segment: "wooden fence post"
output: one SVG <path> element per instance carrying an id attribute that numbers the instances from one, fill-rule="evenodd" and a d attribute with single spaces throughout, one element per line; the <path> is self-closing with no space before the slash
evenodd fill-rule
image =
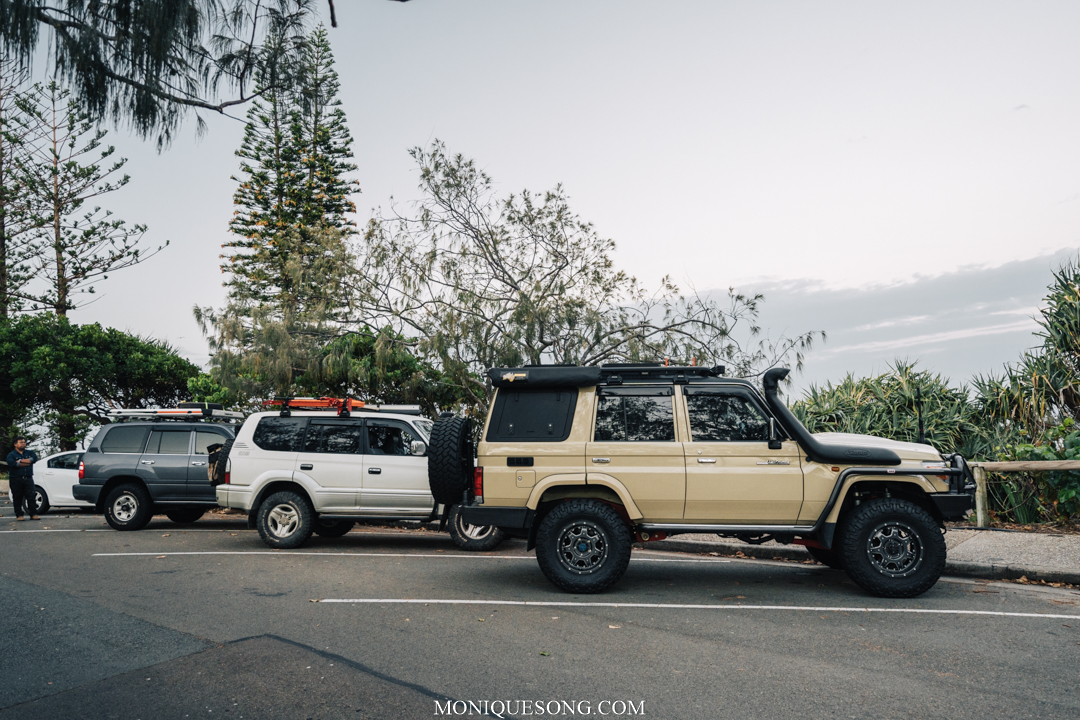
<path id="1" fill-rule="evenodd" d="M 986 470 L 978 464 L 972 468 L 976 484 L 976 493 L 975 497 L 976 513 L 976 523 L 977 527 L 984 528 L 989 527 L 988 509 L 988 495 L 986 475 Z"/>

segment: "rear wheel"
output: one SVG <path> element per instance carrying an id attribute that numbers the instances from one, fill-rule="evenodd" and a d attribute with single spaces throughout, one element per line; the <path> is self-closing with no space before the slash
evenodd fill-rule
<path id="1" fill-rule="evenodd" d="M 854 582 L 868 592 L 877 596 L 903 598 L 918 596 L 930 589 L 937 581 L 944 569 L 946 560 L 946 544 L 937 523 L 926 511 L 909 501 L 893 498 L 877 498 L 863 503 L 854 509 L 843 522 L 838 535 L 838 551 L 845 570 Z"/>
<path id="2" fill-rule="evenodd" d="M 598 593 L 615 584 L 623 575 L 629 562 L 631 551 L 631 534 L 625 523 L 611 507 L 599 501 L 586 499 L 574 499 L 562 503 L 554 508 L 545 516 L 538 529 L 536 541 L 536 555 L 542 572 L 555 586 L 567 592 L 578 593 Z"/>
<path id="3" fill-rule="evenodd" d="M 105 518 L 109 525 L 119 531 L 139 530 L 145 527 L 151 520 L 153 513 L 152 501 L 145 488 L 137 484 L 131 483 L 118 486 L 110 492 L 105 501 Z"/>
<path id="4" fill-rule="evenodd" d="M 448 531 L 453 542 L 461 549 L 472 551 L 486 551 L 494 549 L 505 539 L 505 534 L 500 528 L 493 526 L 477 526 L 465 522 L 461 515 L 459 506 L 454 505 L 449 512 L 448 521 Z"/>
<path id="5" fill-rule="evenodd" d="M 338 520 L 320 517 L 314 524 L 313 528 L 313 532 L 321 537 L 330 538 L 334 538 L 341 537 L 350 532 L 355 525 L 355 521 L 351 520 Z"/>
<path id="6" fill-rule="evenodd" d="M 48 496 L 45 490 L 39 486 L 35 486 L 34 505 L 35 509 L 33 514 L 43 514 L 47 513 L 51 506 Z"/>
<path id="7" fill-rule="evenodd" d="M 166 516 L 172 521 L 179 524 L 186 524 L 193 523 L 202 517 L 205 512 L 204 508 L 172 508 L 165 511 Z"/>
<path id="8" fill-rule="evenodd" d="M 314 512 L 306 498 L 293 491 L 282 491 L 272 495 L 260 505 L 257 517 L 257 528 L 264 543 L 272 548 L 289 549 L 300 547 L 309 539 L 313 531 L 314 519 Z"/>

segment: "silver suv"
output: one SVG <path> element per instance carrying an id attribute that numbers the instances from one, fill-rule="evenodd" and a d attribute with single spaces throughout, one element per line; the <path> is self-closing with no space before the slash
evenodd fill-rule
<path id="1" fill-rule="evenodd" d="M 505 537 L 498 528 L 470 526 L 459 517 L 456 506 L 436 504 L 428 487 L 427 452 L 432 421 L 419 417 L 419 407 L 409 406 L 365 407 L 361 409 L 289 410 L 256 413 L 248 417 L 232 442 L 225 444 L 215 460 L 218 468 L 216 493 L 218 505 L 248 512 L 249 525 L 257 528 L 264 542 L 272 548 L 295 548 L 304 544 L 313 533 L 326 537 L 341 537 L 350 531 L 358 520 L 408 520 L 449 522 L 450 535 L 462 549 L 489 550 Z"/>

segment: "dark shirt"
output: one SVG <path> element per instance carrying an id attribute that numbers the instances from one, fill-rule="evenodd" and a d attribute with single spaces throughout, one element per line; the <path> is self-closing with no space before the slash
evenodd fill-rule
<path id="1" fill-rule="evenodd" d="M 33 477 L 33 462 L 37 462 L 38 458 L 34 452 L 28 449 L 21 453 L 16 450 L 12 450 L 8 455 L 6 460 L 9 467 L 9 477 Z M 17 462 L 22 459 L 32 459 L 31 465 L 21 466 Z"/>

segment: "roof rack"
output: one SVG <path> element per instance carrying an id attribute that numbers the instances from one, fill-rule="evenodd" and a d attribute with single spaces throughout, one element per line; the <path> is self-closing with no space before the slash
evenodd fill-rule
<path id="1" fill-rule="evenodd" d="M 243 420 L 245 415 L 239 412 L 223 410 L 220 405 L 203 403 L 182 403 L 176 408 L 150 409 L 120 409 L 110 410 L 106 413 L 111 419 L 120 420 L 132 420 L 136 419 L 155 420 Z"/>
<path id="2" fill-rule="evenodd" d="M 336 410 L 338 417 L 349 417 L 353 411 L 372 412 L 388 412 L 412 415 L 421 415 L 421 409 L 419 405 L 369 405 L 363 402 L 352 398 L 308 397 L 277 397 L 264 401 L 263 405 L 281 405 L 281 417 L 287 417 L 291 416 L 291 410 Z"/>

